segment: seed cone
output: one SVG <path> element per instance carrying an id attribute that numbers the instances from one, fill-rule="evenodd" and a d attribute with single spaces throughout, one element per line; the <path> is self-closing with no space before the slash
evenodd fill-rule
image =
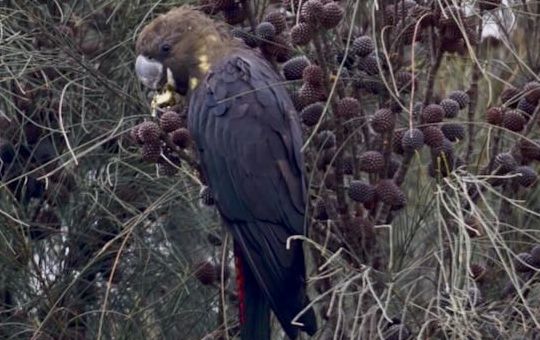
<path id="1" fill-rule="evenodd" d="M 375 197 L 376 193 L 375 187 L 370 184 L 363 181 L 357 180 L 353 180 L 350 184 L 348 191 L 348 195 L 352 200 L 360 203 L 364 203 L 372 201 Z"/>
<path id="2" fill-rule="evenodd" d="M 441 129 L 445 137 L 449 140 L 453 142 L 460 141 L 458 140 L 463 140 L 465 137 L 465 129 L 461 124 L 453 123 L 447 123 L 442 125 Z"/>
<path id="3" fill-rule="evenodd" d="M 504 111 L 502 108 L 498 107 L 492 107 L 487 110 L 486 115 L 486 120 L 489 124 L 496 125 L 502 125 L 503 121 Z"/>
<path id="4" fill-rule="evenodd" d="M 203 187 L 200 193 L 200 198 L 203 205 L 207 206 L 211 206 L 215 204 L 215 200 L 213 195 L 212 192 L 208 186 L 204 186 L 206 187 Z"/>
<path id="5" fill-rule="evenodd" d="M 174 144 L 181 148 L 186 148 L 190 146 L 192 139 L 188 129 L 184 128 L 179 128 L 170 133 L 171 139 Z"/>
<path id="6" fill-rule="evenodd" d="M 309 24 L 305 23 L 299 23 L 297 24 L 291 28 L 291 39 L 293 44 L 303 46 L 301 45 L 306 45 L 310 42 L 313 37 L 314 31 L 313 33 L 313 29 Z"/>
<path id="7" fill-rule="evenodd" d="M 344 11 L 340 4 L 336 2 L 331 2 L 324 5 L 323 10 L 320 17 L 320 23 L 323 28 L 327 29 L 331 29 L 335 27 L 340 23 L 344 16 Z"/>
<path id="8" fill-rule="evenodd" d="M 435 104 L 429 104 L 423 109 L 422 114 L 422 122 L 430 124 L 434 123 L 438 123 L 442 121 L 445 115 L 445 112 L 441 105 Z"/>
<path id="9" fill-rule="evenodd" d="M 458 91 L 453 91 L 449 93 L 448 98 L 455 100 L 459 105 L 460 109 L 464 109 L 470 102 L 470 98 L 468 94 L 467 93 L 463 91 L 457 90 Z"/>
<path id="10" fill-rule="evenodd" d="M 283 64 L 283 74 L 286 80 L 298 80 L 303 78 L 303 72 L 306 67 L 310 65 L 308 58 L 304 56 L 298 56 L 290 59 Z"/>
<path id="11" fill-rule="evenodd" d="M 457 117 L 458 113 L 459 113 L 460 107 L 459 103 L 453 99 L 449 98 L 446 98 L 440 102 L 440 105 L 443 109 L 445 113 L 445 118 L 453 118 Z"/>
<path id="12" fill-rule="evenodd" d="M 319 120 L 321 117 L 324 110 L 324 104 L 320 102 L 316 102 L 307 106 L 301 111 L 300 116 L 302 121 L 305 125 L 310 127 L 316 125 Z"/>
<path id="13" fill-rule="evenodd" d="M 139 139 L 142 143 L 156 143 L 159 141 L 161 130 L 157 124 L 153 122 L 149 121 L 148 121 L 141 123 L 138 128 L 137 134 Z"/>
<path id="14" fill-rule="evenodd" d="M 515 169 L 515 173 L 519 175 L 517 179 L 519 184 L 524 187 L 530 187 L 536 183 L 537 179 L 537 173 L 532 167 L 528 166 L 520 166 Z"/>
<path id="15" fill-rule="evenodd" d="M 339 100 L 337 104 L 336 111 L 336 115 L 345 119 L 350 119 L 360 114 L 361 107 L 359 101 L 352 97 L 346 97 Z"/>
<path id="16" fill-rule="evenodd" d="M 182 127 L 183 125 L 183 120 L 179 114 L 173 111 L 168 111 L 164 113 L 163 113 L 161 117 L 160 118 L 160 125 L 164 132 L 171 132 Z"/>
<path id="17" fill-rule="evenodd" d="M 439 127 L 437 126 L 431 125 L 433 126 L 428 126 L 423 128 L 422 131 L 424 135 L 424 141 L 426 145 L 433 148 L 434 147 L 438 147 L 442 145 L 445 139 L 445 135 Z"/>
<path id="18" fill-rule="evenodd" d="M 274 26 L 276 35 L 277 34 L 281 34 L 284 30 L 285 31 L 287 25 L 285 16 L 283 13 L 276 11 L 268 13 L 264 16 L 263 21 L 264 22 L 268 22 L 272 24 Z"/>
<path id="19" fill-rule="evenodd" d="M 401 140 L 401 144 L 404 151 L 409 152 L 413 152 L 413 151 L 421 149 L 424 143 L 424 136 L 421 130 L 417 129 L 418 128 L 414 128 L 405 131 Z"/>
<path id="20" fill-rule="evenodd" d="M 204 285 L 208 285 L 212 284 L 217 281 L 218 277 L 219 277 L 218 273 L 218 269 L 216 265 L 210 260 L 204 260 L 197 262 L 194 266 L 194 274 L 197 279 Z"/>
<path id="21" fill-rule="evenodd" d="M 368 36 L 362 36 L 355 39 L 352 46 L 354 53 L 360 57 L 364 57 L 368 55 L 374 51 L 374 44 L 372 39 Z"/>
<path id="22" fill-rule="evenodd" d="M 518 111 L 514 110 L 511 110 L 504 113 L 502 125 L 509 130 L 514 132 L 518 132 L 522 131 L 526 123 L 526 120 L 522 114 Z"/>
<path id="23" fill-rule="evenodd" d="M 404 195 L 403 193 L 393 180 L 384 179 L 386 180 L 380 180 L 376 187 L 377 196 L 382 202 L 391 206 L 397 206 L 403 204 Z"/>
<path id="24" fill-rule="evenodd" d="M 376 151 L 366 151 L 360 155 L 359 160 L 360 166 L 360 170 L 369 173 L 376 173 L 381 171 L 384 167 L 384 156 L 380 152 Z"/>
<path id="25" fill-rule="evenodd" d="M 390 109 L 384 108 L 376 111 L 372 118 L 371 123 L 373 130 L 379 133 L 383 133 L 390 132 L 394 128 L 395 122 L 395 114 Z"/>

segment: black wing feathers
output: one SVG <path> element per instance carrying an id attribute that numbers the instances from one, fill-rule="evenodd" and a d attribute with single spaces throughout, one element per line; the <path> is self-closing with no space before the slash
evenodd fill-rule
<path id="1" fill-rule="evenodd" d="M 233 235 L 261 288 L 266 294 L 272 308 L 288 334 L 293 338 L 298 330 L 290 325 L 290 321 L 305 305 L 305 273 L 303 252 L 300 242 L 294 242 L 290 250 L 285 249 L 287 238 L 292 235 L 304 234 L 305 189 L 302 169 L 303 163 L 301 152 L 301 133 L 291 101 L 279 77 L 267 62 L 251 51 L 241 50 L 223 58 L 210 72 L 192 96 L 189 109 L 189 126 L 199 149 L 203 171 L 215 196 L 220 212 L 229 226 Z M 313 332 L 316 326 L 314 316 L 311 311 L 306 319 L 306 331 Z"/>

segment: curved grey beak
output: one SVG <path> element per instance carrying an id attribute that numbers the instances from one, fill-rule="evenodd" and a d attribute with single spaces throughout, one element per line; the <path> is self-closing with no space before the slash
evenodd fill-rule
<path id="1" fill-rule="evenodd" d="M 153 60 L 141 55 L 139 55 L 136 60 L 135 68 L 137 76 L 142 83 L 146 86 L 152 89 L 158 89 L 160 83 L 164 80 L 163 73 L 163 66 L 160 62 Z"/>

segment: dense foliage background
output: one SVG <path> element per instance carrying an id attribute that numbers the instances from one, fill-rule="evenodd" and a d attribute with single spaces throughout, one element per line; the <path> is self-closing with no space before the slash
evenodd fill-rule
<path id="1" fill-rule="evenodd" d="M 540 91 L 540 5 L 539 1 L 454 0 L 394 1 L 268 1 L 202 0 L 194 5 L 230 25 L 236 35 L 259 50 L 284 74 L 304 126 L 306 163 L 310 181 L 309 226 L 309 290 L 320 319 L 320 339 L 492 338 L 498 339 L 539 337 L 538 270 L 540 263 L 538 164 L 540 157 L 539 105 Z M 183 1 L 74 0 L 70 1 L 0 0 L 0 335 L 3 339 L 213 339 L 237 336 L 237 314 L 231 246 L 197 172 L 192 144 L 173 145 L 165 132 L 156 143 L 163 156 L 154 157 L 138 136 L 143 120 L 163 129 L 163 120 L 149 116 L 151 95 L 134 77 L 134 40 L 147 21 Z M 182 121 L 185 107 L 173 107 Z"/>

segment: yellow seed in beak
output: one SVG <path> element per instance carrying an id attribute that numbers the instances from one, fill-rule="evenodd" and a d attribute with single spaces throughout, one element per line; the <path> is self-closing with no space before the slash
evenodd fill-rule
<path id="1" fill-rule="evenodd" d="M 155 95 L 152 100 L 151 104 L 152 114 L 153 117 L 157 117 L 157 109 L 165 106 L 171 106 L 175 104 L 175 97 L 173 89 L 169 86 L 166 86 L 165 90 L 161 93 Z"/>

